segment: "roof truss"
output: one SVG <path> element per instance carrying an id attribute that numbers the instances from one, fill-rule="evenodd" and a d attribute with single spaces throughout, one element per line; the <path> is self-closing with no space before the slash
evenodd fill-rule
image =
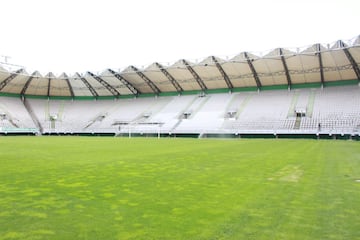
<path id="1" fill-rule="evenodd" d="M 283 49 L 281 48 L 279 48 L 279 52 L 281 59 L 285 72 L 285 73 L 287 80 L 288 84 L 288 88 L 291 88 L 292 82 L 291 83 L 291 78 L 288 68 L 285 58 L 283 54 Z"/>
<path id="2" fill-rule="evenodd" d="M 90 75 L 99 82 L 109 91 L 115 96 L 119 96 L 120 94 L 117 90 L 108 83 L 105 81 L 100 77 L 88 71 L 87 73 Z"/>
<path id="3" fill-rule="evenodd" d="M 108 71 L 124 84 L 134 95 L 137 95 L 141 93 L 141 92 L 137 89 L 123 77 L 118 73 L 112 70 L 113 69 L 108 69 Z"/>
<path id="4" fill-rule="evenodd" d="M 0 91 L 12 80 L 16 77 L 19 76 L 17 75 L 21 73 L 25 70 L 24 69 L 21 69 L 17 70 L 17 71 L 13 73 L 3 81 L 0 84 Z"/>
<path id="5" fill-rule="evenodd" d="M 249 58 L 248 54 L 246 53 L 248 52 L 244 52 L 244 55 L 247 60 L 247 62 L 250 68 L 256 83 L 258 89 L 260 89 L 262 86 L 261 82 L 257 73 L 252 63 L 253 60 Z"/>
<path id="6" fill-rule="evenodd" d="M 25 93 L 29 86 L 33 78 L 35 78 L 35 76 L 36 76 L 38 72 L 36 70 L 28 79 L 25 84 L 21 91 L 20 95 L 23 96 L 25 95 Z"/>
<path id="7" fill-rule="evenodd" d="M 324 75 L 324 71 L 322 59 L 321 52 L 321 46 L 320 44 L 316 44 L 316 55 L 318 55 L 319 66 L 320 70 L 320 78 L 322 86 L 324 86 L 325 80 Z"/>
<path id="8" fill-rule="evenodd" d="M 343 42 L 343 41 L 340 40 L 339 43 L 342 48 L 343 46 L 343 50 L 347 58 L 351 64 L 354 71 L 356 75 L 358 80 L 360 81 L 360 70 L 358 65 L 351 54 L 348 49 Z"/>
<path id="9" fill-rule="evenodd" d="M 96 98 L 99 96 L 97 92 L 95 90 L 89 83 L 85 78 L 81 77 L 82 76 L 78 73 L 76 73 L 76 74 L 79 79 L 83 81 L 83 82 L 90 91 L 92 95 Z"/>
<path id="10" fill-rule="evenodd" d="M 189 72 L 190 72 L 197 82 L 202 90 L 203 91 L 207 90 L 207 88 L 203 81 L 200 77 L 189 64 L 184 58 L 182 61 L 184 65 L 185 65 Z"/>
<path id="11" fill-rule="evenodd" d="M 159 88 L 146 76 L 140 71 L 135 67 L 134 66 L 130 66 L 130 68 L 138 74 L 148 85 L 153 91 L 155 94 L 159 94 L 161 92 Z"/>
<path id="12" fill-rule="evenodd" d="M 47 94 L 48 98 L 50 96 L 51 84 L 51 79 L 49 76 L 48 81 L 48 85 Z"/>
<path id="13" fill-rule="evenodd" d="M 183 90 L 182 88 L 172 75 L 165 69 L 164 68 L 162 65 L 156 62 L 155 63 L 155 64 L 160 70 L 169 80 L 173 85 L 177 91 L 178 92 L 182 92 Z"/>
<path id="14" fill-rule="evenodd" d="M 217 60 L 215 57 L 216 56 L 213 56 L 211 57 L 216 66 L 224 79 L 229 89 L 233 89 L 233 85 L 231 81 L 230 80 L 230 79 L 224 70 L 221 65 Z"/>
<path id="15" fill-rule="evenodd" d="M 72 87 L 70 83 L 70 81 L 67 75 L 64 73 L 64 77 L 67 84 L 72 98 L 74 98 L 75 95 Z"/>

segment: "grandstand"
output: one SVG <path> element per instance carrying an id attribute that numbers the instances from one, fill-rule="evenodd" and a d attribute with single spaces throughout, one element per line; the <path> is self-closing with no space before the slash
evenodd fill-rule
<path id="1" fill-rule="evenodd" d="M 38 71 L 29 74 L 25 69 L 3 63 L 0 67 L 0 133 L 5 134 L 106 134 L 120 136 L 144 135 L 171 136 L 191 136 L 204 137 L 215 136 L 238 137 L 258 136 L 265 137 L 301 136 L 306 137 L 360 139 L 360 90 L 359 86 L 360 74 L 360 36 L 348 41 L 339 40 L 332 44 L 316 44 L 303 48 L 289 49 L 281 48 L 275 49 L 265 54 L 243 52 L 231 59 L 223 59 L 211 56 L 195 64 L 182 58 L 172 65 L 166 66 L 155 62 L 143 70 L 130 66 L 122 71 L 107 69 L 100 73 L 76 73 L 70 76 L 66 72 L 56 77 L 52 72 L 42 76 Z"/>

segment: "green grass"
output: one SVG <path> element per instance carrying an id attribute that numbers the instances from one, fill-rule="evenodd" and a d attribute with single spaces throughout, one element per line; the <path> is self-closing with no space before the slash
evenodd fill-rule
<path id="1" fill-rule="evenodd" d="M 84 137 L 0 137 L 0 239 L 153 239 L 234 239 L 300 239 L 360 239 L 360 183 L 355 181 L 360 177 L 360 143 L 348 141 L 292 140 L 225 140 L 118 138 Z"/>

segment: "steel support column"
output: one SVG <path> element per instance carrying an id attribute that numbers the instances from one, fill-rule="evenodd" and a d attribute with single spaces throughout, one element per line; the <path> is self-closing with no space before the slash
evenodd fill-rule
<path id="1" fill-rule="evenodd" d="M 50 97 L 51 81 L 51 80 L 50 76 L 52 75 L 49 75 L 48 82 L 47 95 L 47 97 Z"/>
<path id="2" fill-rule="evenodd" d="M 160 64 L 156 62 L 155 64 L 160 70 L 169 80 L 173 85 L 177 91 L 178 93 L 183 92 L 183 89 L 182 88 L 172 75 Z"/>
<path id="3" fill-rule="evenodd" d="M 322 59 L 321 52 L 321 46 L 320 44 L 316 44 L 316 54 L 318 57 L 320 72 L 320 76 L 321 84 L 323 87 L 325 82 L 324 71 Z"/>
<path id="4" fill-rule="evenodd" d="M 100 77 L 88 71 L 87 73 L 95 79 L 100 83 L 109 91 L 115 96 L 117 97 L 120 96 L 120 93 L 113 87 L 108 83 L 105 81 Z"/>
<path id="5" fill-rule="evenodd" d="M 138 69 L 136 67 L 132 66 L 130 66 L 131 69 L 137 73 L 137 75 L 139 75 L 148 85 L 153 91 L 156 95 L 157 94 L 161 93 L 160 89 L 146 76 Z"/>
<path id="6" fill-rule="evenodd" d="M 207 89 L 207 88 L 203 81 L 200 77 L 189 64 L 184 58 L 182 61 L 185 66 L 195 79 L 199 85 L 202 91 L 206 91 Z"/>
<path id="7" fill-rule="evenodd" d="M 228 76 L 224 70 L 221 65 L 217 60 L 214 55 L 213 57 L 212 55 L 212 60 L 215 64 L 217 68 L 221 74 L 225 81 L 227 85 L 230 90 L 233 89 L 233 85 Z"/>
<path id="8" fill-rule="evenodd" d="M 64 73 L 63 75 L 67 84 L 72 98 L 74 98 L 75 95 L 71 84 L 68 76 Z"/>
<path id="9" fill-rule="evenodd" d="M 34 77 L 35 79 L 35 75 L 39 74 L 38 73 L 36 70 L 28 79 L 25 84 L 23 88 L 22 89 L 21 93 L 19 94 L 23 97 L 24 97 L 25 93 L 27 90 L 30 84 L 33 79 Z"/>
<path id="10" fill-rule="evenodd" d="M 283 49 L 281 48 L 279 48 L 279 52 L 281 59 L 284 69 L 287 80 L 289 90 L 291 88 L 292 84 L 291 78 L 288 68 L 285 58 L 283 54 Z"/>
<path id="11" fill-rule="evenodd" d="M 351 64 L 354 72 L 355 72 L 357 78 L 360 82 L 360 70 L 358 65 L 349 51 L 349 50 L 341 40 L 340 39 L 339 43 L 341 47 L 342 47 L 345 54 L 347 58 Z"/>
<path id="12" fill-rule="evenodd" d="M 248 54 L 246 53 L 248 52 L 244 52 L 244 55 L 247 60 L 247 62 L 250 68 L 256 83 L 258 89 L 261 89 L 262 85 L 257 73 L 252 63 L 253 60 L 249 58 Z"/>
<path id="13" fill-rule="evenodd" d="M 140 91 L 137 89 L 123 77 L 118 73 L 112 70 L 113 69 L 108 69 L 109 72 L 113 75 L 129 89 L 133 94 L 137 96 L 139 93 L 140 95 Z"/>
<path id="14" fill-rule="evenodd" d="M 99 95 L 98 94 L 95 90 L 90 84 L 87 80 L 78 73 L 76 73 L 76 75 L 85 85 L 90 91 L 93 96 L 97 99 Z"/>
<path id="15" fill-rule="evenodd" d="M 0 84 L 0 91 L 12 80 L 16 77 L 21 73 L 25 70 L 24 69 L 21 69 L 17 70 L 17 71 L 13 73 L 3 81 Z"/>

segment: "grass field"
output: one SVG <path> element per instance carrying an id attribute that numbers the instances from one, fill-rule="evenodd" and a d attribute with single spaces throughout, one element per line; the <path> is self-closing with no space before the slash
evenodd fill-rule
<path id="1" fill-rule="evenodd" d="M 0 239 L 153 239 L 287 239 L 360 239 L 360 181 L 360 143 L 348 141 L 282 140 L 225 140 L 118 138 L 83 137 L 0 137 Z"/>

